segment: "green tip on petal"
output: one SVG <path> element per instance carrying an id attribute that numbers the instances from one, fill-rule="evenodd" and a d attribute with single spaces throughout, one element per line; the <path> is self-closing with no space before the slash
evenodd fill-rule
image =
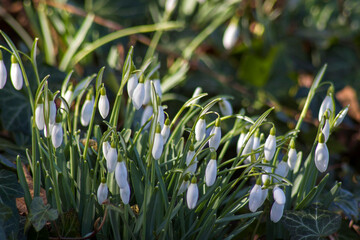
<path id="1" fill-rule="evenodd" d="M 201 117 L 200 115 L 200 119 L 204 120 L 205 119 L 205 115 L 204 113 Z"/>
<path id="2" fill-rule="evenodd" d="M 105 184 L 106 182 L 106 181 L 105 177 L 102 177 L 101 179 L 101 183 Z"/>
<path id="3" fill-rule="evenodd" d="M 139 83 L 143 83 L 144 85 L 145 79 L 143 75 L 141 75 L 139 81 Z"/>
<path id="4" fill-rule="evenodd" d="M 192 143 L 189 147 L 190 152 L 191 151 L 194 151 L 194 145 Z"/>
<path id="5" fill-rule="evenodd" d="M 43 98 L 41 97 L 39 97 L 37 104 L 43 104 Z"/>
<path id="6" fill-rule="evenodd" d="M 11 57 L 11 63 L 18 63 L 18 62 L 14 54 L 12 54 Z"/>
<path id="7" fill-rule="evenodd" d="M 122 156 L 121 154 L 118 154 L 117 162 L 122 162 L 123 161 Z"/>
<path id="8" fill-rule="evenodd" d="M 273 126 L 270 131 L 270 135 L 271 135 L 275 136 L 276 134 L 276 130 L 275 126 Z"/>
<path id="9" fill-rule="evenodd" d="M 159 96 L 157 96 L 156 100 L 158 104 L 161 104 L 161 101 Z"/>
<path id="10" fill-rule="evenodd" d="M 193 184 L 196 184 L 197 182 L 197 180 L 195 176 L 193 176 L 191 180 L 192 185 Z"/>
<path id="11" fill-rule="evenodd" d="M 211 159 L 216 160 L 217 156 L 217 155 L 216 151 L 212 151 L 211 154 Z"/>
<path id="12" fill-rule="evenodd" d="M 169 126 L 170 124 L 170 119 L 168 118 L 166 118 L 165 123 L 165 125 Z"/>
<path id="13" fill-rule="evenodd" d="M 56 123 L 61 123 L 62 119 L 61 115 L 59 114 L 57 114 L 56 117 Z"/>
<path id="14" fill-rule="evenodd" d="M 331 94 L 332 96 L 334 92 L 334 88 L 333 85 L 330 85 L 329 89 L 328 87 L 327 95 L 331 96 Z"/>
<path id="15" fill-rule="evenodd" d="M 3 60 L 3 55 L 1 49 L 0 52 L 0 60 Z"/>
<path id="16" fill-rule="evenodd" d="M 295 149 L 295 140 L 292 138 L 290 142 L 290 147 L 291 149 Z"/>
<path id="17" fill-rule="evenodd" d="M 92 100 L 93 93 L 93 89 L 91 88 L 88 92 L 86 96 L 86 100 Z"/>
<path id="18" fill-rule="evenodd" d="M 116 143 L 117 142 L 113 141 L 111 143 L 111 148 L 116 148 Z"/>
<path id="19" fill-rule="evenodd" d="M 241 131 L 242 135 L 243 134 L 247 133 L 246 129 L 244 128 L 242 128 Z"/>
<path id="20" fill-rule="evenodd" d="M 260 134 L 260 130 L 258 127 L 255 132 L 255 137 L 258 138 L 259 138 Z"/>
<path id="21" fill-rule="evenodd" d="M 160 124 L 157 124 L 156 129 L 156 133 L 161 133 L 161 128 Z"/>
<path id="22" fill-rule="evenodd" d="M 325 137 L 323 133 L 320 133 L 319 136 L 318 142 L 320 143 L 324 143 L 325 141 Z"/>
<path id="23" fill-rule="evenodd" d="M 104 86 L 102 86 L 100 90 L 100 94 L 103 96 L 106 96 L 106 90 Z"/>
<path id="24" fill-rule="evenodd" d="M 267 179 L 266 180 L 264 184 L 265 188 L 268 188 L 270 184 L 270 179 L 269 178 Z"/>
<path id="25" fill-rule="evenodd" d="M 70 83 L 67 89 L 69 91 L 73 92 L 74 87 L 73 83 Z"/>
<path id="26" fill-rule="evenodd" d="M 288 161 L 288 157 L 286 153 L 283 157 L 282 161 L 287 162 Z"/>
<path id="27" fill-rule="evenodd" d="M 261 177 L 258 177 L 256 181 L 256 185 L 261 185 L 262 181 Z"/>
<path id="28" fill-rule="evenodd" d="M 220 127 L 221 121 L 219 116 L 216 120 L 215 125 L 215 127 Z"/>
<path id="29" fill-rule="evenodd" d="M 189 181 L 190 179 L 190 174 L 186 174 L 184 177 L 184 181 Z"/>

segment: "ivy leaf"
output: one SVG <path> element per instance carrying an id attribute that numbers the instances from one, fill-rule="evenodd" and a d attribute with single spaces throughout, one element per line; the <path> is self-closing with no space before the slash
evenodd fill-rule
<path id="1" fill-rule="evenodd" d="M 317 208 L 310 208 L 310 209 L 299 211 L 286 211 L 282 219 L 282 222 L 289 231 L 292 239 L 312 240 L 323 239 L 327 236 L 331 235 L 339 229 L 341 224 L 341 216 L 335 213 L 325 210 Z"/>
<path id="2" fill-rule="evenodd" d="M 36 231 L 40 231 L 45 225 L 47 221 L 53 221 L 57 219 L 58 217 L 58 213 L 56 209 L 51 209 L 49 204 L 45 205 L 41 197 L 35 197 L 32 201 L 30 208 L 30 212 L 29 217 L 30 221 L 34 227 Z"/>
<path id="3" fill-rule="evenodd" d="M 341 188 L 338 195 L 335 198 L 331 207 L 333 209 L 337 210 L 339 209 L 343 211 L 346 216 L 350 219 L 355 219 L 353 220 L 357 221 L 359 217 L 358 205 L 359 203 L 352 193 L 346 190 Z"/>
<path id="4" fill-rule="evenodd" d="M 23 191 L 19 183 L 18 183 L 16 175 L 13 173 L 4 169 L 0 169 L 0 194 L 1 198 L 4 202 L 6 204 L 10 203 L 14 201 L 13 197 L 14 198 L 22 197 L 23 195 Z"/>
<path id="5" fill-rule="evenodd" d="M 12 213 L 12 212 L 11 208 L 7 206 L 0 201 L 0 221 L 5 221 L 11 217 Z"/>

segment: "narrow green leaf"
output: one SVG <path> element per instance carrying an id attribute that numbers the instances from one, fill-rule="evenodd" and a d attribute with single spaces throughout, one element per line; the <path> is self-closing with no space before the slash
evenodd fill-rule
<path id="1" fill-rule="evenodd" d="M 28 209 L 30 209 L 30 205 L 32 200 L 31 197 L 28 186 L 28 184 L 26 181 L 25 176 L 23 171 L 22 166 L 21 160 L 19 155 L 18 154 L 16 162 L 17 168 L 17 172 L 20 184 L 24 191 L 24 195 L 25 201 L 27 208 Z"/>

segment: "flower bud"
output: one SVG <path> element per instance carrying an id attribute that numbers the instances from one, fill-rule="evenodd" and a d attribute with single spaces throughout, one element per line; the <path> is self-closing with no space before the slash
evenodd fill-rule
<path id="1" fill-rule="evenodd" d="M 264 173 L 262 175 L 262 181 L 264 185 L 267 181 L 268 181 L 270 177 L 269 174 L 270 173 L 272 172 L 272 168 L 268 166 L 264 166 L 263 169 Z"/>
<path id="2" fill-rule="evenodd" d="M 246 144 L 242 153 L 242 155 L 246 155 L 251 153 L 252 151 L 254 139 L 254 135 L 251 135 Z M 245 160 L 244 162 L 247 164 L 251 163 L 251 156 L 248 156 Z M 248 133 L 244 139 L 244 141 L 245 141 L 247 137 L 250 133 L 249 131 Z"/>
<path id="3" fill-rule="evenodd" d="M 170 121 L 168 117 L 165 122 L 165 124 L 163 128 L 162 129 L 161 134 L 163 138 L 164 143 L 166 143 L 167 140 L 170 134 Z"/>
<path id="4" fill-rule="evenodd" d="M 104 159 L 108 158 L 106 157 L 110 148 L 111 147 L 109 142 L 108 141 L 104 141 L 102 145 L 103 156 L 106 158 Z"/>
<path id="5" fill-rule="evenodd" d="M 51 96 L 49 100 L 50 113 L 49 114 L 49 123 L 53 125 L 54 124 L 55 124 L 56 119 L 56 115 L 57 111 L 55 102 L 52 96 Z"/>
<path id="6" fill-rule="evenodd" d="M 98 203 L 101 205 L 107 198 L 108 193 L 108 189 L 107 185 L 105 181 L 105 178 L 103 178 L 99 186 L 97 191 L 97 195 Z"/>
<path id="7" fill-rule="evenodd" d="M 262 199 L 263 201 L 263 191 L 261 188 L 261 184 L 260 186 L 257 182 L 252 189 L 251 189 L 249 197 L 249 210 L 252 212 L 256 212 L 259 207 L 263 204 Z"/>
<path id="8" fill-rule="evenodd" d="M 224 33 L 223 40 L 223 42 L 224 48 L 228 50 L 232 48 L 235 44 L 238 38 L 239 34 L 238 23 L 239 19 L 235 17 L 230 21 L 230 22 Z"/>
<path id="9" fill-rule="evenodd" d="M 62 93 L 62 97 L 63 97 L 69 106 L 70 108 L 71 103 L 70 101 L 73 94 L 73 84 L 70 84 L 66 92 L 64 93 L 66 94 Z M 62 102 L 60 108 L 65 109 L 66 109 L 66 105 Z"/>
<path id="10" fill-rule="evenodd" d="M 211 158 L 208 164 L 207 165 L 205 172 L 205 180 L 206 184 L 208 187 L 212 186 L 215 182 L 217 175 L 217 167 L 216 152 L 211 152 Z"/>
<path id="11" fill-rule="evenodd" d="M 270 219 L 275 223 L 277 223 L 282 217 L 285 204 L 279 204 L 275 201 L 272 206 L 270 214 Z"/>
<path id="12" fill-rule="evenodd" d="M 161 135 L 161 128 L 159 123 L 156 128 L 156 132 L 155 134 L 153 146 L 152 151 L 152 155 L 155 160 L 157 160 L 161 157 L 163 149 L 163 143 L 164 145 L 163 137 Z"/>
<path id="13" fill-rule="evenodd" d="M 193 98 L 199 96 L 202 92 L 202 88 L 201 87 L 197 87 L 194 91 L 192 97 Z M 197 104 L 199 100 L 197 98 L 197 100 L 192 103 Z"/>
<path id="14" fill-rule="evenodd" d="M 61 119 L 60 115 L 58 115 L 56 121 L 56 122 L 53 127 L 51 133 L 52 142 L 54 147 L 57 148 L 60 146 L 61 146 L 63 139 L 63 130 L 61 124 Z"/>
<path id="15" fill-rule="evenodd" d="M 88 91 L 90 92 L 88 93 L 85 101 L 82 107 L 81 112 L 81 116 L 80 121 L 81 119 L 81 124 L 84 126 L 88 126 L 90 122 L 92 115 L 93 108 L 94 106 L 94 102 L 92 94 L 92 91 Z"/>
<path id="16" fill-rule="evenodd" d="M 188 186 L 187 195 L 187 205 L 189 209 L 194 209 L 196 206 L 198 200 L 199 194 L 198 190 L 197 181 L 195 177 L 193 177 L 191 181 L 191 183 L 189 187 Z"/>
<path id="17" fill-rule="evenodd" d="M 197 157 L 195 155 L 194 146 L 192 145 L 190 145 L 189 150 L 186 157 L 186 166 L 188 167 L 185 172 L 186 173 L 190 173 L 194 174 L 196 170 L 197 166 Z"/>
<path id="18" fill-rule="evenodd" d="M 158 114 L 157 123 L 159 123 L 161 127 L 162 129 L 164 125 L 164 120 L 165 116 L 164 112 L 163 107 L 159 105 L 158 108 Z"/>
<path id="19" fill-rule="evenodd" d="M 273 157 L 275 153 L 276 149 L 276 135 L 275 137 L 276 132 L 275 127 L 272 127 L 272 128 L 268 137 L 265 142 L 264 149 L 265 160 L 270 161 Z"/>
<path id="20" fill-rule="evenodd" d="M 162 93 L 160 79 L 156 79 L 152 80 L 154 84 L 155 91 L 157 96 L 159 96 L 160 100 L 162 97 Z"/>
<path id="21" fill-rule="evenodd" d="M 243 146 L 246 135 L 245 129 L 242 129 L 242 130 L 237 142 L 237 155 L 241 154 L 240 153 L 240 151 Z"/>
<path id="22" fill-rule="evenodd" d="M 151 105 L 147 105 L 144 110 L 142 114 L 141 122 L 141 126 L 143 126 L 149 119 L 152 115 L 153 113 L 153 109 Z M 144 127 L 144 129 L 148 129 L 150 126 L 150 122 L 148 122 Z"/>
<path id="23" fill-rule="evenodd" d="M 128 204 L 130 199 L 131 192 L 130 187 L 127 181 L 126 184 L 124 188 L 120 188 L 120 194 L 121 200 L 122 200 L 124 204 Z"/>
<path id="24" fill-rule="evenodd" d="M 118 154 L 117 153 L 116 146 L 115 142 L 112 142 L 110 149 L 108 151 L 107 155 L 105 155 L 105 159 L 107 160 L 107 168 L 109 173 L 113 172 L 115 169 L 117 161 Z"/>
<path id="25" fill-rule="evenodd" d="M 314 158 L 315 164 L 318 170 L 323 173 L 324 172 L 325 172 L 328 166 L 329 158 L 329 152 L 327 147 L 325 143 L 325 138 L 323 134 L 321 133 L 320 132 L 319 140 L 315 152 L 315 156 Z"/>
<path id="26" fill-rule="evenodd" d="M 211 129 L 210 135 L 214 135 L 209 139 L 209 147 L 212 151 L 216 151 L 218 148 L 220 144 L 221 136 L 220 119 L 221 118 L 217 118 L 215 125 L 212 130 Z"/>
<path id="27" fill-rule="evenodd" d="M 121 161 L 121 156 L 119 153 L 118 157 L 118 161 L 116 165 L 115 172 L 115 178 L 117 183 L 120 188 L 125 188 L 128 183 L 127 182 L 127 169 L 124 161 Z"/>
<path id="28" fill-rule="evenodd" d="M 322 129 L 322 133 L 323 133 L 325 138 L 325 142 L 327 142 L 328 139 L 330 134 L 330 126 L 328 117 L 328 113 L 326 113 L 325 116 L 325 123 Z"/>
<path id="29" fill-rule="evenodd" d="M 39 130 L 43 130 L 44 128 L 45 121 L 44 120 L 44 106 L 42 102 L 38 102 L 38 103 L 35 110 L 35 121 L 36 125 Z"/>
<path id="30" fill-rule="evenodd" d="M 334 127 L 338 127 L 342 122 L 347 114 L 349 109 L 349 105 L 347 105 L 344 109 L 343 108 L 337 116 L 336 116 L 334 124 Z"/>
<path id="31" fill-rule="evenodd" d="M 327 109 L 329 109 L 331 113 L 334 113 L 335 109 L 335 107 L 332 100 L 332 97 L 334 90 L 332 86 L 330 86 L 328 90 L 328 92 L 321 105 L 319 111 L 318 118 L 320 122 L 322 118 Z"/>
<path id="32" fill-rule="evenodd" d="M 253 145 L 252 149 L 256 151 L 260 146 L 260 131 L 258 128 L 255 133 L 254 139 L 253 141 Z M 256 159 L 258 159 L 259 155 L 259 153 L 256 153 L 255 156 Z"/>
<path id="33" fill-rule="evenodd" d="M 133 94 L 135 89 L 138 84 L 138 78 L 137 74 L 132 74 L 129 78 L 128 82 L 127 83 L 127 89 L 128 95 L 131 99 L 133 98 Z"/>
<path id="34" fill-rule="evenodd" d="M 101 116 L 104 120 L 108 115 L 110 109 L 109 102 L 108 97 L 107 99 L 106 91 L 104 87 L 102 87 L 100 91 L 100 95 L 98 108 Z"/>
<path id="35" fill-rule="evenodd" d="M 201 116 L 199 120 L 197 122 L 195 128 L 195 137 L 196 141 L 200 142 L 201 141 L 205 138 L 206 134 L 206 122 L 204 116 Z"/>
<path id="36" fill-rule="evenodd" d="M 15 89 L 17 90 L 21 90 L 23 85 L 23 78 L 19 64 L 14 54 L 13 56 L 12 54 L 11 59 L 10 76 L 10 78 Z"/>
<path id="37" fill-rule="evenodd" d="M 286 197 L 282 189 L 277 186 L 273 189 L 273 197 L 276 202 L 281 205 L 284 205 L 286 201 Z"/>
<path id="38" fill-rule="evenodd" d="M 220 110 L 222 114 L 222 115 L 227 116 L 228 116 L 233 114 L 233 109 L 229 101 L 223 98 L 219 103 Z"/>
<path id="39" fill-rule="evenodd" d="M 140 82 L 136 87 L 133 93 L 133 104 L 137 111 L 143 105 L 145 92 L 144 83 Z"/>
<path id="40" fill-rule="evenodd" d="M 290 143 L 290 149 L 288 153 L 288 160 L 287 162 L 290 169 L 293 170 L 295 167 L 297 160 L 297 153 L 295 147 L 295 142 L 293 138 Z"/>
<path id="41" fill-rule="evenodd" d="M 7 78 L 7 71 L 3 60 L 3 56 L 1 50 L 0 53 L 0 89 L 1 89 L 5 86 Z"/>
<path id="42" fill-rule="evenodd" d="M 151 80 L 146 80 L 144 83 L 144 87 L 145 93 L 144 98 L 143 105 L 148 105 L 150 101 L 151 97 Z"/>

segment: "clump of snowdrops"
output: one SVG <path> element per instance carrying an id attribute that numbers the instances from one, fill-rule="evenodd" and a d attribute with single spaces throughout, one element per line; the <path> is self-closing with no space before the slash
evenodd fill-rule
<path id="1" fill-rule="evenodd" d="M 146 60 L 139 69 L 132 62 L 133 48 L 129 50 L 123 69 L 120 87 L 112 104 L 108 101 L 106 86 L 102 82 L 104 67 L 97 73 L 77 83 L 70 82 L 71 72 L 67 75 L 60 90 L 49 89 L 50 74 L 41 80 L 36 67 L 36 39 L 30 57 L 18 51 L 9 38 L 2 33 L 10 48 L 0 47 L 11 54 L 10 80 L 16 90 L 27 91 L 32 110 L 32 148 L 27 150 L 27 159 L 33 179 L 34 195 L 30 195 L 19 156 L 17 162 L 18 176 L 25 193 L 25 201 L 29 211 L 28 220 L 38 232 L 50 221 L 52 234 L 58 237 L 72 237 L 68 228 L 77 228 L 83 237 L 101 236 L 114 239 L 124 238 L 143 239 L 195 238 L 199 239 L 235 237 L 256 220 L 260 222 L 269 219 L 276 224 L 281 220 L 285 209 L 303 209 L 310 205 L 318 172 L 326 172 L 329 161 L 329 153 L 326 143 L 332 132 L 341 122 L 346 114 L 347 108 L 335 115 L 332 84 L 319 110 L 319 130 L 309 157 L 303 161 L 301 152 L 296 152 L 296 139 L 307 110 L 323 76 L 326 66 L 321 69 L 311 88 L 296 128 L 282 135 L 277 132 L 274 124 L 265 120 L 273 108 L 256 117 L 249 117 L 242 112 L 234 115 L 229 96 L 210 98 L 198 88 L 194 92 L 193 97 L 184 103 L 174 116 L 168 116 L 166 103 L 162 99 L 161 81 L 156 60 Z M 30 86 L 27 75 L 22 63 L 23 59 L 32 63 L 37 80 L 37 86 Z M 8 75 L 0 54 L 0 86 L 4 88 Z M 41 187 L 46 190 L 47 206 L 40 198 Z M 229 132 L 222 132 L 223 123 L 233 124 Z M 67 225 L 70 216 L 80 224 Z M 229 159 L 224 157 L 226 152 L 234 152 L 234 156 Z M 127 105 L 123 104 L 125 90 L 128 96 Z M 124 122 L 119 124 L 119 115 L 123 115 Z M 316 188 L 316 194 L 323 189 Z"/>

